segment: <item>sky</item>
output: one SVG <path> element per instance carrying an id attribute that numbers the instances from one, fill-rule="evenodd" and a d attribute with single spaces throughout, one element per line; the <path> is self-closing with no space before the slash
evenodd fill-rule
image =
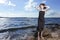
<path id="1" fill-rule="evenodd" d="M 45 17 L 60 17 L 60 5 L 59 7 L 60 3 L 60 0 L 0 0 L 0 17 L 38 17 L 39 15 L 39 11 L 33 7 L 37 6 L 44 1 L 46 1 L 45 4 L 51 8 L 46 12 Z"/>

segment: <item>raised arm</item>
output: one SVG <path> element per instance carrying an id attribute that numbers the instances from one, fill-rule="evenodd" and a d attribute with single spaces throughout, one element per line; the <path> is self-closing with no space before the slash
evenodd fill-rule
<path id="1" fill-rule="evenodd" d="M 50 8 L 49 6 L 46 6 L 46 9 L 44 9 L 46 12 L 51 9 Z"/>
<path id="2" fill-rule="evenodd" d="M 33 7 L 38 10 L 39 11 L 40 11 L 40 7 L 38 6 Z"/>

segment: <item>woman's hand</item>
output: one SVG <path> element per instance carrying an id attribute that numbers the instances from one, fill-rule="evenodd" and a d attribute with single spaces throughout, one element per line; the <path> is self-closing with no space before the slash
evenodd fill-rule
<path id="1" fill-rule="evenodd" d="M 50 9 L 50 7 L 48 6 L 47 5 L 45 11 L 51 10 Z"/>

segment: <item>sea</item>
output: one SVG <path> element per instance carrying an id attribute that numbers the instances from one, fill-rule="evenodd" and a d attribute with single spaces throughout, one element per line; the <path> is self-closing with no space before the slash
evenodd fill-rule
<path id="1" fill-rule="evenodd" d="M 30 36 L 34 35 L 35 32 L 33 31 L 36 31 L 36 27 L 38 26 L 38 18 L 34 18 L 24 17 L 1 17 L 0 20 L 0 40 L 27 40 L 27 37 Z M 59 24 L 60 26 L 60 18 L 45 18 L 45 24 Z"/>

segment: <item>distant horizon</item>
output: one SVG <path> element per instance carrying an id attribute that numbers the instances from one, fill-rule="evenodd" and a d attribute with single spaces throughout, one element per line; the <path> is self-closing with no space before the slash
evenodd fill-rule
<path id="1" fill-rule="evenodd" d="M 0 15 L 0 18 L 39 18 L 37 17 L 1 17 Z M 47 18 L 60 18 L 60 17 L 44 17 Z"/>

